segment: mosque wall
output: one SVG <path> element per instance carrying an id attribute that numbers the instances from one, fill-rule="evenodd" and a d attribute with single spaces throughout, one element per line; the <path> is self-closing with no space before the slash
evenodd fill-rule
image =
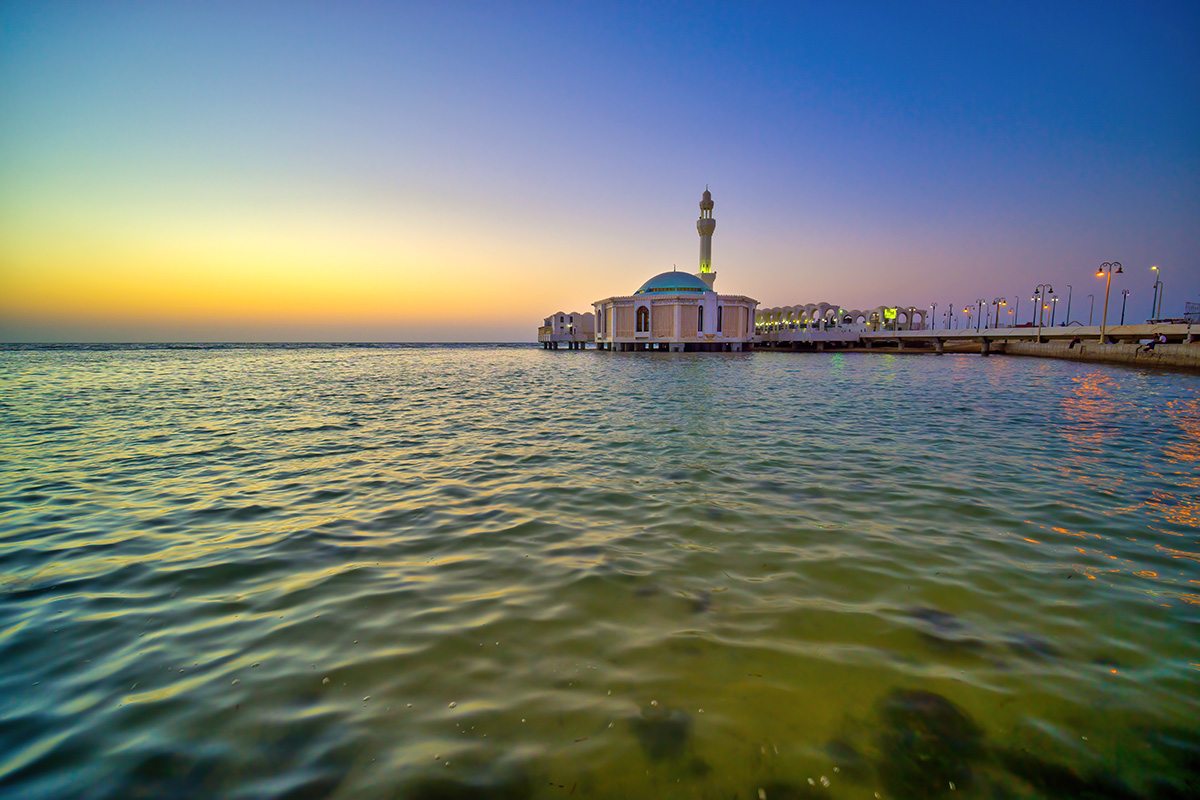
<path id="1" fill-rule="evenodd" d="M 680 338 L 695 338 L 697 335 L 698 311 L 698 306 L 689 304 L 681 306 L 681 327 Z"/>
<path id="2" fill-rule="evenodd" d="M 721 333 L 727 337 L 735 337 L 747 334 L 746 317 L 746 311 L 743 307 L 727 305 L 723 307 L 723 321 Z"/>
<path id="3" fill-rule="evenodd" d="M 654 306 L 652 309 L 652 336 L 659 337 L 669 338 L 674 337 L 674 304 L 662 306 Z"/>
<path id="4" fill-rule="evenodd" d="M 634 308 L 631 306 L 624 306 L 614 308 L 616 318 L 614 328 L 615 336 L 625 338 L 634 337 Z"/>

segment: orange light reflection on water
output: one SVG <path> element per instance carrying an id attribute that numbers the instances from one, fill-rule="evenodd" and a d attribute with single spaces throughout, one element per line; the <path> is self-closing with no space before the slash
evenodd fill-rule
<path id="1" fill-rule="evenodd" d="M 1100 454 L 1118 435 L 1117 429 L 1112 423 L 1112 419 L 1117 410 L 1110 388 L 1111 380 L 1109 375 L 1097 372 L 1074 378 L 1075 392 L 1064 392 L 1060 405 L 1070 424 L 1062 426 L 1062 434 L 1074 456 L 1074 461 L 1078 469 L 1072 471 L 1071 479 L 1086 483 L 1091 486 L 1113 489 L 1121 483 L 1120 476 L 1106 476 L 1102 481 L 1098 476 L 1100 471 L 1089 467 L 1100 467 L 1102 460 Z"/>
<path id="2" fill-rule="evenodd" d="M 1183 434 L 1183 437 L 1173 437 L 1164 445 L 1163 455 L 1169 462 L 1181 466 L 1177 472 L 1164 477 L 1164 483 L 1172 487 L 1174 491 L 1158 490 L 1145 505 L 1162 515 L 1168 522 L 1186 529 L 1200 529 L 1200 470 L 1196 466 L 1200 459 L 1200 400 L 1175 400 L 1167 402 L 1163 408 L 1164 412 Z M 1164 533 L 1176 536 L 1186 535 L 1177 531 L 1159 529 Z M 1185 492 L 1181 489 L 1190 489 L 1196 491 Z"/>

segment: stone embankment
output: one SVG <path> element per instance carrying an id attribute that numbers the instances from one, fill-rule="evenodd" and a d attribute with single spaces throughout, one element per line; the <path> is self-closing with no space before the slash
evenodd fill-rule
<path id="1" fill-rule="evenodd" d="M 1017 355 L 1058 358 L 1094 362 L 1119 363 L 1139 366 L 1164 367 L 1200 371 L 1200 342 L 1176 344 L 1156 344 L 1152 350 L 1146 350 L 1144 345 L 1135 343 L 1116 343 L 1102 344 L 1095 340 L 1078 343 L 1071 347 L 1067 341 L 1032 342 L 1008 341 L 996 349 L 1008 355 Z"/>

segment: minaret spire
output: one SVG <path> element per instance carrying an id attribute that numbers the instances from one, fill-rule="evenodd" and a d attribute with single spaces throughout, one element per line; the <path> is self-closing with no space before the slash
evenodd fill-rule
<path id="1" fill-rule="evenodd" d="M 707 184 L 700 203 L 701 215 L 697 222 L 697 228 L 700 239 L 700 253 L 699 276 L 712 289 L 717 274 L 712 271 L 711 254 L 711 238 L 717 222 L 711 217 L 714 204 Z"/>

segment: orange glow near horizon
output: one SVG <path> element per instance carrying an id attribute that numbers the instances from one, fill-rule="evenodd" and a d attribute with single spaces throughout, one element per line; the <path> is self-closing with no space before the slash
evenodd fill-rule
<path id="1" fill-rule="evenodd" d="M 75 230 L 55 235 L 29 228 L 0 245 L 0 314 L 11 322 L 92 324 L 154 327 L 166 322 L 218 326 L 236 321 L 262 326 L 285 324 L 310 326 L 431 325 L 446 327 L 468 320 L 476 325 L 501 323 L 516 310 L 530 320 L 555 310 L 508 282 L 517 258 L 497 259 L 482 252 L 487 243 L 443 235 L 401 237 L 380 226 L 359 225 L 357 229 L 313 220 L 258 227 L 230 225 L 208 232 L 196 226 L 147 225 L 142 231 Z"/>

